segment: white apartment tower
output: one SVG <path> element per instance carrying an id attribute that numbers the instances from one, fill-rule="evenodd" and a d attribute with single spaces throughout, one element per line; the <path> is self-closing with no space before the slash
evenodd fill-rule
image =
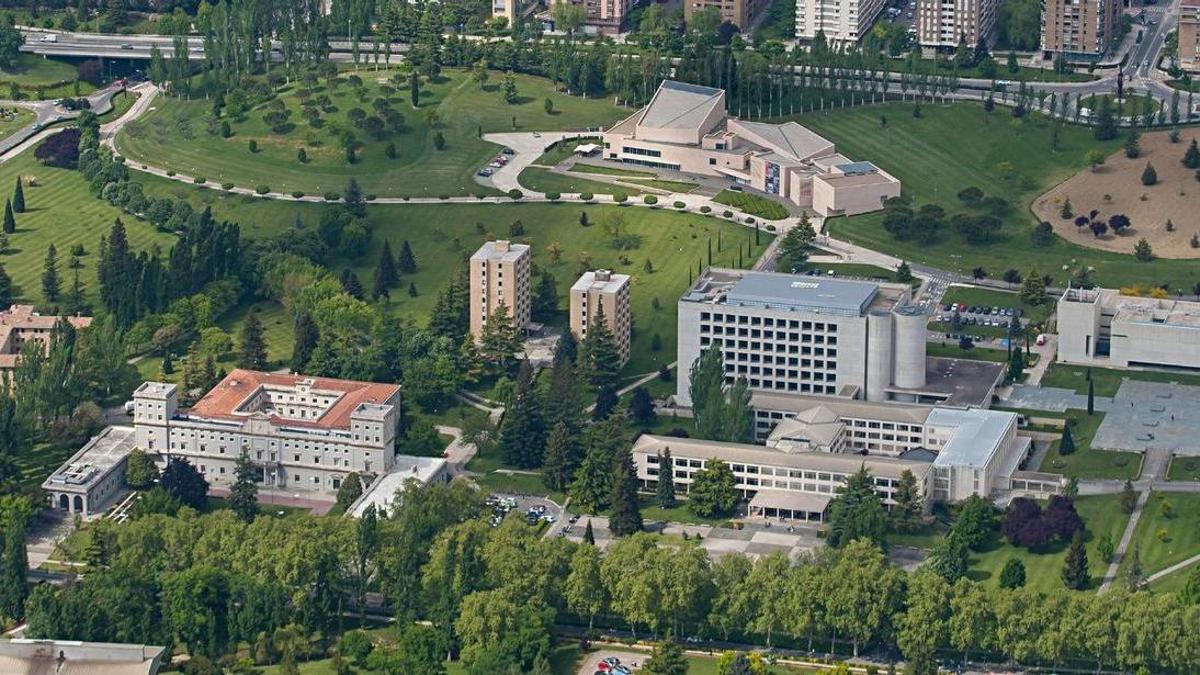
<path id="1" fill-rule="evenodd" d="M 995 22 L 998 12 L 999 0 L 919 0 L 917 14 L 918 41 L 923 47 L 942 48 L 952 48 L 957 46 L 961 40 L 965 40 L 967 45 L 973 47 L 986 40 Z"/>
<path id="2" fill-rule="evenodd" d="M 586 339 L 588 329 L 602 307 L 606 324 L 612 333 L 620 355 L 620 364 L 624 365 L 629 359 L 632 321 L 630 306 L 630 276 L 605 270 L 585 272 L 570 289 L 570 327 L 574 335 L 580 340 Z"/>
<path id="3" fill-rule="evenodd" d="M 870 28 L 877 16 L 886 4 L 885 0 L 797 0 L 796 9 L 796 35 L 798 39 L 811 41 L 821 32 L 830 43 L 858 43 Z"/>
<path id="4" fill-rule="evenodd" d="M 517 331 L 523 331 L 531 320 L 531 273 L 532 251 L 528 245 L 512 243 L 508 240 L 486 241 L 471 257 L 469 281 L 470 287 L 470 332 L 478 340 L 489 317 L 502 305 L 506 307 Z"/>

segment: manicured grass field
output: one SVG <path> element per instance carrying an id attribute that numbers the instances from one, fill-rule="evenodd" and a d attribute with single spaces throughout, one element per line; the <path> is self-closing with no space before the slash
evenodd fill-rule
<path id="1" fill-rule="evenodd" d="M 998 584 L 1001 571 L 1009 558 L 1016 558 L 1025 563 L 1027 586 L 1045 591 L 1060 590 L 1065 588 L 1060 576 L 1067 548 L 1065 544 L 1061 544 L 1044 553 L 1034 553 L 1022 548 L 1014 547 L 997 535 L 997 539 L 987 551 L 971 555 L 969 578 L 993 586 Z M 1119 508 L 1119 495 L 1080 496 L 1075 499 L 1076 508 L 1085 523 L 1085 540 L 1093 589 L 1099 584 L 1107 568 L 1096 549 L 1097 542 L 1106 532 L 1114 543 L 1118 541 L 1129 517 Z"/>
<path id="2" fill-rule="evenodd" d="M 107 234 L 116 218 L 122 217 L 132 248 L 145 250 L 156 244 L 167 250 L 175 238 L 122 213 L 105 202 L 92 196 L 82 175 L 75 171 L 44 166 L 34 158 L 32 151 L 23 153 L 0 165 L 0 189 L 4 198 L 8 198 L 19 175 L 27 182 L 24 192 L 27 211 L 15 216 L 17 231 L 9 237 L 9 251 L 0 256 L 0 262 L 14 281 L 16 298 L 40 304 L 44 300 L 40 282 L 47 246 L 52 243 L 56 246 L 59 259 L 59 273 L 64 291 L 70 288 L 74 271 L 68 268 L 71 249 L 78 244 L 84 246 L 86 253 L 81 259 L 80 277 L 90 298 L 95 299 L 97 288 L 95 268 L 99 238 Z M 27 185 L 31 178 L 36 180 L 36 186 Z"/>
<path id="3" fill-rule="evenodd" d="M 1187 385 L 1200 386 L 1200 375 L 1184 373 L 1140 370 L 1119 370 L 1094 367 L 1090 369 L 1094 387 L 1094 396 L 1115 396 L 1123 379 L 1152 382 L 1175 383 Z M 1050 364 L 1040 386 L 1072 389 L 1081 394 L 1086 394 L 1088 388 L 1087 377 L 1088 367 L 1082 366 L 1068 365 L 1057 362 Z"/>
<path id="4" fill-rule="evenodd" d="M 1200 553 L 1200 527 L 1196 527 L 1200 519 L 1200 494 L 1153 492 L 1150 497 L 1140 518 L 1121 568 L 1121 572 L 1126 573 L 1134 546 L 1141 547 L 1139 552 L 1144 574 L 1149 575 Z M 1164 515 L 1163 503 L 1170 504 L 1171 516 Z"/>
<path id="5" fill-rule="evenodd" d="M 579 163 L 571 165 L 570 171 L 578 173 L 587 173 L 636 178 L 644 178 L 648 179 L 656 177 L 658 175 L 652 172 L 628 169 L 616 166 L 598 165 Z"/>
<path id="6" fill-rule="evenodd" d="M 1200 481 L 1200 458 L 1184 456 L 1174 456 L 1170 462 L 1166 476 L 1167 481 Z"/>
<path id="7" fill-rule="evenodd" d="M 995 240 L 987 245 L 969 245 L 948 227 L 931 246 L 914 240 L 897 241 L 882 228 L 883 213 L 831 219 L 826 223 L 833 235 L 895 256 L 967 274 L 979 266 L 994 278 L 1011 268 L 1026 274 L 1032 267 L 1064 283 L 1071 267 L 1082 261 L 1096 269 L 1092 279 L 1106 287 L 1163 282 L 1185 290 L 1200 279 L 1200 268 L 1191 261 L 1162 259 L 1134 265 L 1131 256 L 1083 248 L 1058 239 L 1042 249 L 1031 244 L 1034 221 L 1027 208 L 1037 195 L 1085 167 L 1083 159 L 1087 149 L 1098 148 L 1107 153 L 1116 150 L 1122 141 L 1095 142 L 1091 128 L 1068 126 L 1061 130 L 1057 151 L 1050 151 L 1052 123 L 1038 114 L 1015 120 L 1006 113 L 985 114 L 980 104 L 961 102 L 937 105 L 921 104 L 922 117 L 913 118 L 911 102 L 842 109 L 829 113 L 812 113 L 796 118 L 802 123 L 837 143 L 839 151 L 852 158 L 873 161 L 903 182 L 903 193 L 913 198 L 915 207 L 927 203 L 939 203 L 949 215 L 966 211 L 955 195 L 969 185 L 982 189 L 987 195 L 1004 197 L 1013 207 Z"/>
<path id="8" fill-rule="evenodd" d="M 738 208 L 747 213 L 769 220 L 779 220 L 787 218 L 789 214 L 786 208 L 777 202 L 754 194 L 726 189 L 717 194 L 712 201 Z"/>
<path id="9" fill-rule="evenodd" d="M 417 196 L 462 195 L 493 191 L 474 183 L 473 175 L 499 148 L 478 138 L 480 133 L 583 128 L 609 124 L 628 113 L 603 99 L 586 99 L 557 92 L 547 79 L 516 75 L 519 98 L 515 105 L 505 103 L 499 89 L 500 73 L 493 73 L 490 83 L 481 88 L 465 71 L 447 69 L 438 83 L 423 85 L 419 109 L 411 108 L 406 80 L 388 97 L 377 80 L 388 78 L 391 72 L 359 71 L 364 83 L 361 96 L 342 79 L 340 85 L 330 90 L 323 81 L 313 89 L 314 97 L 329 96 L 331 105 L 322 114 L 322 127 L 313 129 L 302 115 L 298 83 L 279 90 L 294 129 L 277 135 L 263 119 L 266 105 L 249 112 L 242 121 L 230 120 L 233 136 L 222 139 L 219 124 L 206 124 L 212 102 L 164 99 L 156 103 L 156 110 L 123 131 L 117 140 L 121 152 L 135 161 L 147 162 L 219 183 L 231 182 L 244 187 L 266 185 L 277 191 L 317 194 L 343 190 L 349 177 L 356 177 L 365 193 L 381 196 Z M 351 123 L 347 113 L 355 107 L 370 112 L 377 98 L 386 98 L 405 120 L 401 134 L 389 129 L 376 141 Z M 351 132 L 357 140 L 357 162 L 348 164 L 341 137 Z M 385 157 L 386 143 L 393 142 L 399 154 L 395 160 Z M 439 132 L 446 138 L 444 150 L 436 150 L 433 137 Z M 555 112 L 547 115 L 543 107 L 545 99 L 553 101 Z M 304 164 L 297 157 L 302 147 L 309 158 Z M 251 139 L 258 144 L 258 152 L 248 150 Z"/>
<path id="10" fill-rule="evenodd" d="M 508 238 L 513 223 L 519 220 L 525 233 L 515 239 L 533 245 L 534 264 L 555 276 L 562 308 L 566 308 L 568 287 L 578 278 L 582 254 L 593 268 L 601 267 L 633 275 L 632 308 L 635 325 L 631 362 L 625 368 L 625 374 L 647 373 L 674 359 L 677 301 L 699 264 L 707 262 L 708 239 L 722 235 L 722 252 L 714 254 L 714 265 L 737 266 L 737 244 L 743 248 L 743 264 L 748 266 L 770 242 L 773 235 L 760 230 L 757 246 L 749 229 L 712 217 L 636 207 L 516 202 L 500 204 L 416 204 L 368 206 L 368 220 L 375 234 L 370 250 L 358 260 L 335 260 L 328 266 L 336 274 L 349 265 L 368 288 L 385 237 L 396 252 L 407 239 L 418 262 L 418 273 L 403 277 L 401 287 L 393 291 L 389 309 L 425 323 L 439 291 L 449 282 L 456 268 L 490 236 Z M 298 214 L 304 227 L 316 227 L 322 210 L 335 207 L 320 204 L 273 201 L 200 189 L 170 181 L 142 176 L 147 194 L 178 196 L 191 199 L 196 207 L 211 206 L 216 216 L 241 223 L 244 236 L 255 238 L 275 235 L 293 226 Z M 625 252 L 614 249 L 607 231 L 618 216 L 625 231 L 640 238 L 640 247 Z M 562 250 L 560 260 L 552 263 L 547 247 L 556 242 Z M 655 332 L 662 338 L 662 350 L 655 352 L 650 347 Z M 417 286 L 418 296 L 410 298 L 406 290 L 410 282 Z M 579 226 L 580 212 L 587 212 L 590 226 Z M 643 263 L 651 259 L 655 272 L 647 274 Z M 656 297 L 661 308 L 652 308 Z M 290 351 L 290 333 L 285 344 Z"/>
<path id="11" fill-rule="evenodd" d="M 22 474 L 20 483 L 22 487 L 37 487 L 78 449 L 51 443 L 42 443 L 35 446 L 15 457 L 14 462 L 16 469 Z"/>
<path id="12" fill-rule="evenodd" d="M 35 117 L 34 113 L 23 108 L 13 108 L 11 114 L 5 116 L 0 119 L 0 139 L 5 138 L 34 121 Z"/>
<path id="13" fill-rule="evenodd" d="M 1036 323 L 1040 323 L 1046 320 L 1053 311 L 1056 303 L 1053 299 L 1049 299 L 1045 302 L 1038 305 L 1033 305 L 1023 302 L 1019 294 L 984 288 L 959 286 L 950 286 L 946 291 L 942 301 L 943 305 L 951 303 L 960 303 L 969 306 L 977 306 L 1021 309 L 1022 317 Z"/>
<path id="14" fill-rule="evenodd" d="M 1052 70 L 1019 66 L 1017 72 L 1011 72 L 1006 65 L 1007 54 L 998 52 L 992 56 L 999 62 L 995 79 L 1013 81 L 1012 85 L 1005 88 L 1010 92 L 1016 92 L 1019 87 L 1018 81 L 1037 82 L 1082 82 L 1097 79 L 1097 76 L 1083 72 L 1058 73 Z M 955 74 L 961 78 L 973 78 L 986 79 L 979 66 L 958 70 L 956 74 L 951 69 L 941 68 L 933 59 L 923 59 L 918 62 L 917 71 L 944 76 Z M 908 66 L 899 60 L 895 66 L 897 70 L 906 68 Z"/>
<path id="15" fill-rule="evenodd" d="M 588 179 L 583 175 L 572 172 L 567 174 L 554 173 L 548 169 L 536 167 L 530 167 L 523 170 L 517 179 L 520 185 L 527 189 L 545 193 L 557 192 L 561 194 L 589 192 L 595 194 L 614 194 L 619 192 L 630 196 L 641 195 L 640 191 L 633 187 Z"/>
<path id="16" fill-rule="evenodd" d="M 14 71 L 0 70 L 0 94 L 5 98 L 9 98 L 9 88 L 13 82 L 22 88 L 23 97 L 30 98 L 34 97 L 38 87 L 43 87 L 45 98 L 53 98 L 70 95 L 74 95 L 74 81 L 77 77 L 77 71 L 74 65 L 60 60 L 44 58 L 33 54 L 21 53 L 17 67 Z M 80 80 L 80 93 L 85 95 L 95 91 L 95 86 Z M 66 82 L 61 86 L 54 86 Z"/>
<path id="17" fill-rule="evenodd" d="M 1040 471 L 1060 473 L 1068 477 L 1099 479 L 1133 479 L 1139 475 L 1142 460 L 1138 453 L 1118 452 L 1092 448 L 1091 442 L 1105 415 L 1098 411 L 1090 417 L 1085 411 L 1069 410 L 1066 417 L 1072 423 L 1072 436 L 1076 449 L 1074 453 L 1066 456 L 1058 454 L 1059 440 L 1053 442 L 1040 467 Z"/>

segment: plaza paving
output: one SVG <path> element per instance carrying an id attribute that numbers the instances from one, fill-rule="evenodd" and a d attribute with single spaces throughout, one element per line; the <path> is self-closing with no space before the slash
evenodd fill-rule
<path id="1" fill-rule="evenodd" d="M 1195 416 L 1200 407 L 1200 387 L 1175 384 L 1125 380 L 1118 390 L 1093 440 L 1093 447 L 1115 450 L 1142 452 L 1158 450 L 1176 454 L 1200 456 L 1200 417 Z"/>
<path id="2" fill-rule="evenodd" d="M 1005 401 L 1005 407 L 1038 410 L 1063 412 L 1069 409 L 1085 410 L 1087 406 L 1087 396 L 1066 388 L 1042 387 L 1023 385 L 1013 385 L 1008 397 Z M 1095 396 L 1094 401 L 1094 408 L 1098 411 L 1108 411 L 1114 400 L 1107 397 Z"/>

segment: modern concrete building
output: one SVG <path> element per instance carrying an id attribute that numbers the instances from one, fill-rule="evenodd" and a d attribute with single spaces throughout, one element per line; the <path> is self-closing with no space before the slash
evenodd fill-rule
<path id="1" fill-rule="evenodd" d="M 752 390 L 821 395 L 870 400 L 919 400 L 926 389 L 925 312 L 911 303 L 911 288 L 905 285 L 714 268 L 707 269 L 678 301 L 678 404 L 690 408 L 690 365 L 708 348 L 722 349 L 727 383 L 745 377 Z"/>
<path id="2" fill-rule="evenodd" d="M 1181 0 L 1179 7 L 1178 32 L 1178 53 L 1180 67 L 1191 72 L 1200 72 L 1200 0 Z"/>
<path id="3" fill-rule="evenodd" d="M 885 199 L 900 195 L 901 182 L 869 162 L 854 161 L 836 152 L 835 144 L 797 123 L 774 124 L 736 120 L 726 114 L 724 90 L 665 80 L 647 106 L 604 132 L 604 158 L 624 163 L 725 178 L 810 209 L 824 216 L 857 214 L 881 209 Z"/>
<path id="4" fill-rule="evenodd" d="M 0 641 L 0 672 L 12 675 L 157 675 L 166 652 L 165 647 L 134 644 L 102 643 L 59 640 L 18 639 Z"/>
<path id="5" fill-rule="evenodd" d="M 422 488 L 432 484 L 445 484 L 451 480 L 448 462 L 440 457 L 419 457 L 398 455 L 391 471 L 377 478 L 364 488 L 363 494 L 346 509 L 346 514 L 359 519 L 370 506 L 374 506 L 380 517 L 385 517 L 389 513 L 397 495 L 412 485 Z"/>
<path id="6" fill-rule="evenodd" d="M 395 444 L 400 402 L 399 388 L 393 385 L 235 369 L 187 411 L 179 409 L 176 385 L 149 381 L 133 392 L 136 446 L 166 459 L 179 456 L 190 461 L 214 487 L 229 487 L 234 481 L 234 464 L 244 450 L 256 467 L 256 479 L 265 488 L 333 496 L 348 473 L 361 473 L 365 483 L 391 470 L 396 462 Z"/>
<path id="7" fill-rule="evenodd" d="M 812 41 L 821 32 L 830 43 L 854 44 L 859 43 L 868 32 L 879 14 L 887 4 L 885 0 L 796 0 L 796 37 L 801 40 Z"/>
<path id="8" fill-rule="evenodd" d="M 125 476 L 128 456 L 135 446 L 135 428 L 125 426 L 112 426 L 103 429 L 42 483 L 41 489 L 47 494 L 51 508 L 86 518 L 103 512 L 125 489 Z"/>
<path id="9" fill-rule="evenodd" d="M 715 8 L 720 14 L 722 21 L 727 21 L 744 30 L 754 25 L 756 19 L 768 4 L 768 0 L 685 0 L 683 5 L 685 22 L 690 22 L 695 12 L 708 8 Z"/>
<path id="10" fill-rule="evenodd" d="M 1195 370 L 1200 368 L 1200 303 L 1177 300 L 1125 296 L 1112 289 L 1067 289 L 1057 305 L 1058 357 L 1060 362 L 1107 367 L 1153 367 Z"/>
<path id="11" fill-rule="evenodd" d="M 587 337 L 587 331 L 596 315 L 603 310 L 606 325 L 612 333 L 619 352 L 621 365 L 628 361 L 629 355 L 632 323 L 630 304 L 630 276 L 605 270 L 598 270 L 591 272 L 585 272 L 570 289 L 570 329 L 577 339 L 582 340 Z"/>
<path id="12" fill-rule="evenodd" d="M 894 493 L 903 471 L 911 471 L 925 501 L 960 501 L 974 495 L 994 498 L 1011 492 L 1044 496 L 1061 491 L 1063 476 L 1019 471 L 1019 465 L 1030 453 L 1031 439 L 1018 435 L 1016 413 L 982 409 L 845 401 L 781 394 L 755 394 L 751 403 L 756 415 L 756 429 L 766 435 L 765 446 L 643 435 L 636 441 L 632 452 L 643 487 L 655 485 L 661 470 L 661 456 L 667 449 L 671 451 L 676 489 L 685 494 L 694 474 L 714 458 L 729 463 L 744 497 L 749 498 L 751 515 L 818 521 L 823 520 L 825 509 L 847 477 L 864 466 L 874 475 L 876 487 L 886 504 L 894 504 Z"/>
<path id="13" fill-rule="evenodd" d="M 1041 46 L 1046 58 L 1053 58 L 1055 54 L 1062 54 L 1066 59 L 1093 61 L 1099 60 L 1107 51 L 1115 36 L 1115 29 L 1123 4 L 1120 0 L 1048 0 L 1043 4 Z"/>
<path id="14" fill-rule="evenodd" d="M 519 331 L 525 330 L 531 318 L 531 272 L 532 252 L 528 245 L 511 243 L 507 240 L 487 241 L 470 257 L 470 332 L 476 339 L 480 337 L 489 317 L 502 305 L 506 307 L 515 328 Z"/>
<path id="15" fill-rule="evenodd" d="M 72 316 L 63 317 L 38 314 L 32 305 L 13 304 L 9 309 L 0 312 L 0 371 L 11 370 L 15 367 L 23 345 L 30 340 L 37 340 L 48 350 L 54 328 L 60 319 L 64 319 L 77 329 L 87 328 L 92 322 L 92 317 Z"/>
<path id="16" fill-rule="evenodd" d="M 999 0 L 918 0 L 916 19 L 918 41 L 923 47 L 940 48 L 955 48 L 963 39 L 971 48 L 986 41 L 994 26 L 1000 4 Z"/>

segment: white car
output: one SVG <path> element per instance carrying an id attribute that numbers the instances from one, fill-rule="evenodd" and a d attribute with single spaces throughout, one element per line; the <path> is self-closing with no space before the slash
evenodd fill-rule
<path id="1" fill-rule="evenodd" d="M 43 35 L 40 39 L 41 42 L 46 43 L 56 43 L 58 40 L 58 36 L 54 34 L 46 34 L 48 35 Z"/>

